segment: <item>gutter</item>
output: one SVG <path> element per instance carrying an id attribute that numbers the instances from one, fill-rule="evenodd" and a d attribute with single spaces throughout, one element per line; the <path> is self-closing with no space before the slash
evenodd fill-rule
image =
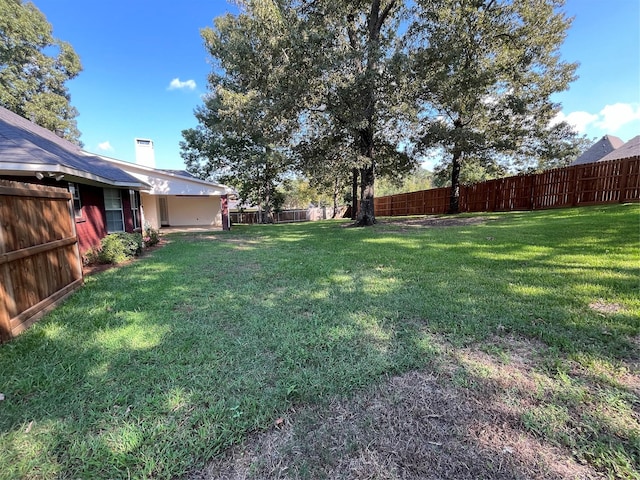
<path id="1" fill-rule="evenodd" d="M 50 176 L 58 177 L 50 174 L 60 174 L 64 176 L 55 179 L 61 180 L 67 175 L 77 178 L 89 180 L 96 183 L 123 188 L 140 189 L 146 189 L 152 187 L 146 183 L 141 181 L 137 182 L 131 182 L 119 181 L 62 165 L 56 164 L 28 164 L 22 163 L 14 164 L 1 162 L 0 165 L 0 171 L 6 174 L 18 174 L 31 173 L 38 178 L 38 172 L 45 177 Z"/>

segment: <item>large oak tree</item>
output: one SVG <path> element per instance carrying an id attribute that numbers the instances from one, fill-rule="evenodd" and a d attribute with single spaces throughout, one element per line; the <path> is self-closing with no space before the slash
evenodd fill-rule
<path id="1" fill-rule="evenodd" d="M 564 0 L 416 0 L 416 13 L 410 29 L 410 39 L 408 51 L 416 78 L 417 98 L 424 117 L 418 143 L 426 149 L 436 146 L 442 148 L 450 159 L 451 184 L 450 213 L 457 213 L 459 209 L 460 170 L 464 163 L 494 163 L 501 160 L 523 158 L 533 155 L 543 157 L 557 155 L 559 143 L 570 141 L 576 135 L 563 124 L 552 126 L 552 122 L 560 107 L 551 100 L 552 94 L 565 90 L 573 79 L 576 65 L 562 61 L 559 50 L 571 21 L 560 10 Z"/>
<path id="2" fill-rule="evenodd" d="M 255 164 L 237 145 L 240 140 L 279 154 L 279 174 L 294 166 L 286 161 L 289 148 L 296 150 L 299 165 L 318 182 L 326 185 L 332 174 L 335 179 L 334 186 L 342 183 L 346 173 L 360 180 L 358 221 L 365 226 L 375 222 L 373 203 L 375 175 L 409 170 L 413 165 L 410 158 L 400 147 L 401 137 L 407 130 L 399 126 L 397 119 L 399 92 L 391 66 L 403 4 L 401 0 L 318 1 L 310 2 L 291 0 L 246 0 L 239 3 L 241 14 L 216 18 L 214 28 L 203 30 L 206 45 L 214 61 L 214 71 L 210 77 L 211 96 L 196 113 L 199 127 L 184 132 L 183 156 L 192 170 L 207 175 L 220 171 L 222 160 L 229 179 L 234 176 L 239 180 L 249 169 L 245 161 Z"/>
<path id="3" fill-rule="evenodd" d="M 182 154 L 189 171 L 203 178 L 214 178 L 236 187 L 242 201 L 259 206 L 264 215 L 263 221 L 269 221 L 273 210 L 278 206 L 276 188 L 283 176 L 290 168 L 293 159 L 286 154 L 294 121 L 286 114 L 282 105 L 287 92 L 285 74 L 289 36 L 285 19 L 277 5 L 268 1 L 248 2 L 240 15 L 229 14 L 216 18 L 213 28 L 205 28 L 201 32 L 214 67 L 209 77 L 210 92 L 203 105 L 196 110 L 197 127 L 183 131 Z"/>
<path id="4" fill-rule="evenodd" d="M 302 23 L 304 30 L 314 32 L 320 47 L 309 52 L 315 66 L 306 80 L 316 93 L 308 99 L 307 110 L 312 114 L 319 111 L 330 117 L 332 125 L 347 135 L 355 153 L 343 168 L 351 170 L 354 180 L 354 197 L 358 198 L 357 222 L 361 225 L 375 224 L 374 191 L 376 175 L 393 175 L 410 171 L 416 165 L 403 147 L 406 142 L 406 124 L 408 115 L 402 91 L 404 73 L 394 62 L 400 43 L 400 23 L 407 11 L 402 0 L 379 0 L 339 1 L 321 0 L 305 5 Z M 359 189 L 355 188 L 358 179 Z"/>

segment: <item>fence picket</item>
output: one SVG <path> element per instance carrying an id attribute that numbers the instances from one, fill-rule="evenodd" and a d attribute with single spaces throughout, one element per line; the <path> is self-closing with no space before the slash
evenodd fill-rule
<path id="1" fill-rule="evenodd" d="M 0 185 L 0 342 L 7 341 L 33 323 L 46 311 L 54 306 L 82 284 L 82 271 L 70 194 L 64 188 L 31 185 L 1 180 Z"/>
<path id="2" fill-rule="evenodd" d="M 460 212 L 469 212 L 528 210 L 635 201 L 640 201 L 640 156 L 622 159 L 574 166 L 546 171 L 538 174 L 521 175 L 491 180 L 460 187 Z M 438 214 L 448 213 L 450 188 L 445 187 L 375 198 L 374 205 L 376 216 L 396 216 Z"/>

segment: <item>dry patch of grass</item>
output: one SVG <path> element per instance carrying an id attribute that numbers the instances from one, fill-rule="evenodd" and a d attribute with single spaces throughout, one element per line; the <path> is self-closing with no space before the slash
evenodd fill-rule
<path id="1" fill-rule="evenodd" d="M 227 451 L 224 456 L 213 461 L 205 470 L 191 473 L 190 480 L 315 478 L 348 479 L 475 479 L 480 478 L 593 479 L 617 476 L 615 469 L 597 469 L 580 456 L 580 442 L 562 442 L 561 435 L 577 433 L 569 430 L 584 428 L 584 419 L 599 415 L 601 419 L 607 418 L 607 402 L 598 398 L 599 386 L 579 379 L 580 371 L 564 379 L 545 371 L 541 354 L 547 347 L 536 341 L 509 336 L 493 339 L 472 347 L 457 348 L 435 338 L 442 352 L 437 363 L 429 368 L 392 377 L 385 382 L 348 398 L 336 397 L 322 405 L 306 406 L 279 420 L 270 431 L 255 434 L 246 442 Z M 622 436 L 639 427 L 637 414 L 629 413 L 622 425 L 609 422 L 609 427 Z M 574 382 L 573 393 L 584 402 L 571 398 L 559 403 L 556 393 L 567 395 L 566 381 Z M 619 413 L 609 417 L 620 422 Z M 546 427 L 535 423 L 547 421 Z"/>
<path id="2" fill-rule="evenodd" d="M 477 216 L 473 217 L 457 216 L 443 216 L 427 215 L 429 216 L 409 217 L 389 217 L 376 220 L 379 233 L 406 233 L 423 228 L 435 228 L 460 227 L 484 224 L 493 218 L 486 216 Z"/>
<path id="3" fill-rule="evenodd" d="M 600 299 L 589 304 L 589 307 L 595 311 L 604 314 L 609 314 L 621 312 L 624 308 L 618 303 L 610 303 Z"/>

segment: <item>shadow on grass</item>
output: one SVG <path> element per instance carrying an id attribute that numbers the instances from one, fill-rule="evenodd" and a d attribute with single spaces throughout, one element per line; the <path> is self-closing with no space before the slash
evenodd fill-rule
<path id="1" fill-rule="evenodd" d="M 387 376 L 426 366 L 440 354 L 430 335 L 441 334 L 460 346 L 495 335 L 511 333 L 539 339 L 562 354 L 582 355 L 615 364 L 635 353 L 628 336 L 638 334 L 637 304 L 632 300 L 639 272 L 618 256 L 612 266 L 580 263 L 605 249 L 624 257 L 635 226 L 616 223 L 619 207 L 595 224 L 578 213 L 542 213 L 548 231 L 541 232 L 539 216 L 524 214 L 514 221 L 503 218 L 478 226 L 387 237 L 375 229 L 344 229 L 333 223 L 240 228 L 231 232 L 173 237 L 174 241 L 142 262 L 91 277 L 82 291 L 13 343 L 0 347 L 0 376 L 6 400 L 0 404 L 0 461 L 8 477 L 65 475 L 110 478 L 122 476 L 168 478 L 185 473 L 243 439 L 248 432 L 268 428 L 279 415 L 296 405 L 315 403 L 365 387 Z M 603 318 L 588 308 L 589 298 L 611 298 L 635 310 Z"/>

